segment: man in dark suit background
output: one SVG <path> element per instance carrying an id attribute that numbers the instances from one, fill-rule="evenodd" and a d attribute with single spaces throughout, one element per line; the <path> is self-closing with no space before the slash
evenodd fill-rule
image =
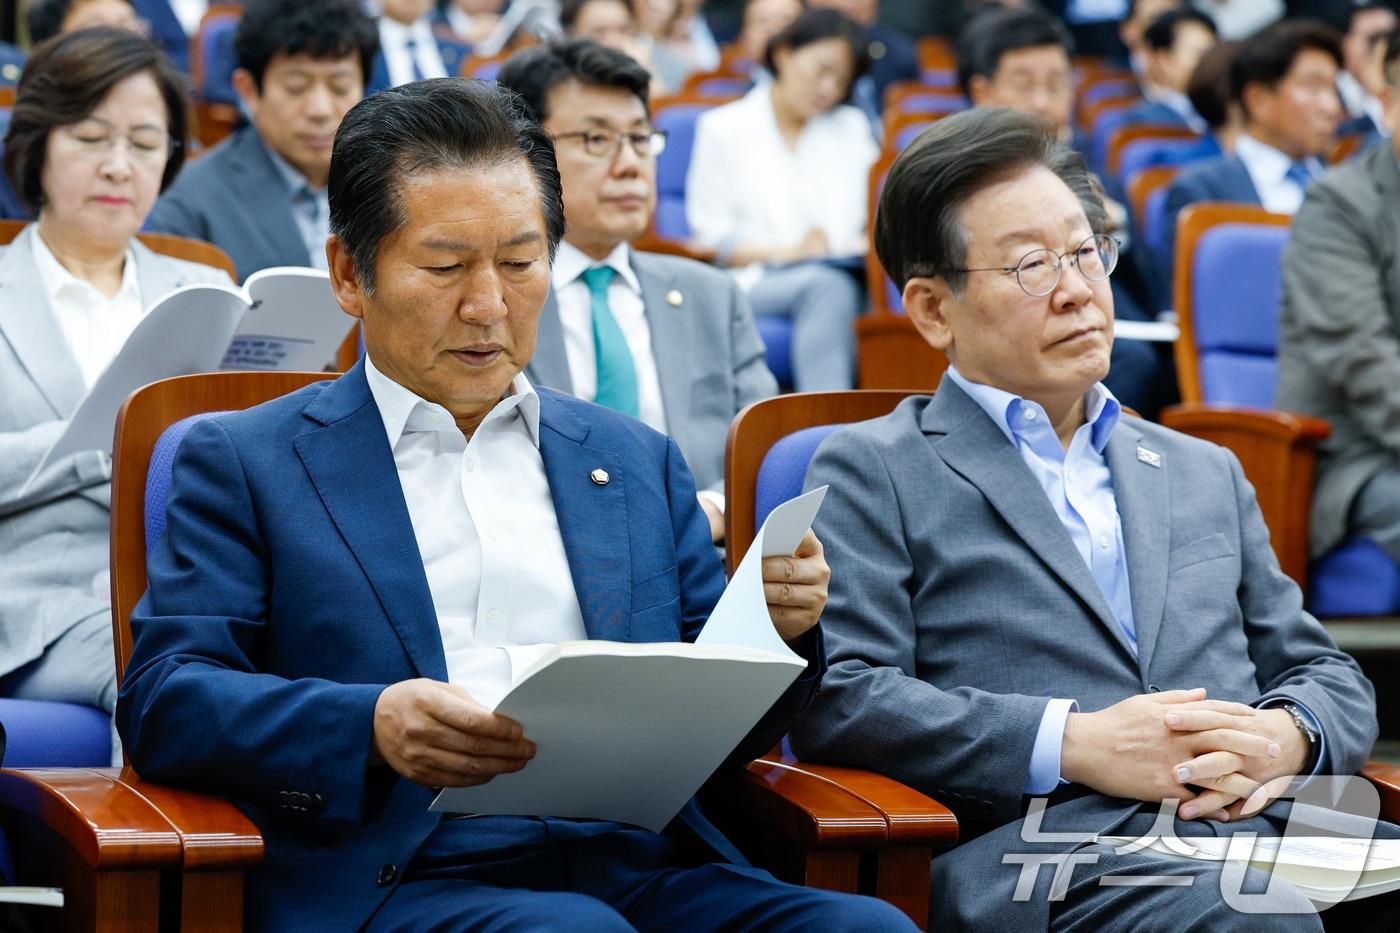
<path id="1" fill-rule="evenodd" d="M 553 287 L 542 313 L 538 343 L 527 373 L 533 381 L 621 410 L 674 437 L 694 475 L 715 541 L 723 538 L 723 458 L 730 420 L 744 406 L 777 393 L 747 299 L 732 277 L 710 266 L 684 258 L 636 251 L 628 244 L 645 233 L 655 206 L 655 158 L 665 139 L 654 134 L 648 114 L 649 73 L 625 54 L 584 39 L 526 49 L 510 58 L 497 80 L 518 94 L 553 138 L 564 191 L 568 225 L 553 268 Z M 591 297 L 591 281 L 600 274 L 608 279 L 599 285 L 602 303 Z M 623 341 L 611 339 L 614 327 Z"/>
<path id="2" fill-rule="evenodd" d="M 410 81 L 428 78 L 458 76 L 463 60 L 471 53 L 469 45 L 433 28 L 434 0 L 386 0 L 381 3 L 382 13 L 378 21 L 380 44 L 366 86 L 367 94 Z"/>
<path id="3" fill-rule="evenodd" d="M 1137 124 L 1176 125 L 1187 127 L 1200 134 L 1207 133 L 1209 126 L 1196 111 L 1187 95 L 1189 81 L 1198 62 L 1216 43 L 1216 27 L 1208 16 L 1190 8 L 1167 11 L 1153 20 L 1143 34 L 1144 58 L 1150 89 L 1142 102 L 1129 110 L 1122 125 Z"/>
<path id="4" fill-rule="evenodd" d="M 157 203 L 148 221 L 148 229 L 211 241 L 233 257 L 239 280 L 270 266 L 326 266 L 324 246 L 329 227 L 327 183 L 333 138 L 346 112 L 361 98 L 378 43 L 376 28 L 357 0 L 300 0 L 296 3 L 255 0 L 245 7 L 235 38 L 239 66 L 233 83 L 252 121 L 205 156 L 191 163 Z"/>
<path id="5" fill-rule="evenodd" d="M 533 385 L 520 373 L 530 356 L 565 215 L 550 139 L 498 85 L 442 78 L 386 90 L 354 107 L 338 134 L 330 179 L 334 234 L 328 245 L 332 286 L 342 307 L 362 322 L 367 355 L 348 374 L 247 411 L 215 416 L 192 428 L 175 458 L 165 534 L 150 556 L 150 589 L 132 616 L 133 647 L 117 715 L 133 762 L 145 778 L 196 786 L 233 797 L 262 831 L 267 859 L 246 890 L 250 928 L 272 930 L 463 931 L 530 930 L 911 930 L 907 917 L 884 902 L 787 885 L 748 865 L 691 800 L 662 834 L 607 821 L 507 816 L 444 817 L 427 809 L 440 786 L 472 786 L 529 766 L 535 750 L 520 725 L 491 711 L 511 685 L 513 649 L 591 637 L 632 642 L 694 640 L 725 585 L 685 461 L 673 442 L 630 417 Z M 737 763 L 772 746 L 817 686 L 824 664 L 819 627 L 828 573 L 811 532 L 794 554 L 763 562 L 771 625 L 809 665 L 732 754 Z"/>

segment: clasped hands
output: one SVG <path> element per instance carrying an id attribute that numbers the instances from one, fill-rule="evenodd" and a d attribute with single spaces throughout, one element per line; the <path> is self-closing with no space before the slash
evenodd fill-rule
<path id="1" fill-rule="evenodd" d="M 1280 794 L 1306 763 L 1309 743 L 1283 709 L 1258 709 L 1239 703 L 1207 699 L 1204 688 L 1135 695 L 1104 709 L 1090 713 L 1071 713 L 1066 723 L 1061 759 L 1061 776 L 1109 795 L 1157 803 L 1171 797 L 1179 800 L 1177 815 L 1183 819 L 1205 818 L 1224 821 L 1255 814 Z"/>
<path id="2" fill-rule="evenodd" d="M 373 732 L 370 765 L 386 764 L 403 777 L 427 786 L 458 787 L 481 785 L 499 774 L 521 770 L 536 753 L 536 746 L 525 738 L 520 724 L 479 704 L 464 687 L 427 679 L 414 679 L 390 685 L 378 697 L 373 714 Z M 825 606 L 830 573 L 817 537 L 810 529 L 792 556 L 766 558 L 762 565 L 765 596 L 773 626 L 785 640 L 792 641 L 814 627 Z"/>

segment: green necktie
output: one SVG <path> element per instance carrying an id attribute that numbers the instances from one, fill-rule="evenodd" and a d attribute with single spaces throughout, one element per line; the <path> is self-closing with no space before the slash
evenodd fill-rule
<path id="1" fill-rule="evenodd" d="M 596 403 L 633 417 L 638 417 L 639 411 L 637 380 L 634 362 L 623 333 L 608 306 L 607 289 L 616 272 L 610 267 L 594 267 L 584 271 L 581 277 L 589 290 L 591 298 L 591 309 L 597 377 Z"/>

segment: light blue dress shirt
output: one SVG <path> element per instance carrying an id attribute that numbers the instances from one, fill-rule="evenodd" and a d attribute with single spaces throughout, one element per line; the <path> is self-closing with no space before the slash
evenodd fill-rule
<path id="1" fill-rule="evenodd" d="M 1105 386 L 1098 382 L 1085 395 L 1085 423 L 1078 428 L 1066 450 L 1042 405 L 994 387 L 969 381 L 952 365 L 947 375 L 984 410 L 1013 445 L 1046 495 L 1077 550 L 1091 572 L 1112 613 L 1136 654 L 1137 642 L 1125 548 L 1112 477 L 1103 452 L 1122 411 L 1119 402 Z M 1079 708 L 1076 699 L 1051 698 L 1041 718 L 1023 791 L 1028 794 L 1047 794 L 1062 782 L 1060 767 L 1064 729 L 1069 714 Z M 1292 701 L 1320 734 L 1316 717 L 1299 702 L 1279 698 L 1260 705 L 1267 708 Z M 1325 748 L 1320 743 L 1314 775 L 1323 767 Z"/>
<path id="2" fill-rule="evenodd" d="M 301 238 L 306 247 L 310 266 L 322 270 L 328 269 L 325 247 L 329 232 L 329 209 L 327 188 L 313 189 L 303 174 L 264 143 L 272 163 L 287 185 L 290 196 L 290 207 Z"/>

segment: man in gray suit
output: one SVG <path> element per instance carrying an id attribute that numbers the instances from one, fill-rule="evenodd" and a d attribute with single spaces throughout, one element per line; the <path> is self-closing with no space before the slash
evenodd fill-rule
<path id="1" fill-rule="evenodd" d="M 645 232 L 655 205 L 655 160 L 666 140 L 652 129 L 648 111 L 649 73 L 627 55 L 584 39 L 523 50 L 508 61 L 497 80 L 518 93 L 555 141 L 568 224 L 553 267 L 552 289 L 540 319 L 536 352 L 526 372 L 531 380 L 625 412 L 674 437 L 691 469 L 716 543 L 723 539 L 723 455 L 730 421 L 743 406 L 776 393 L 777 385 L 767 366 L 748 302 L 730 275 L 693 260 L 636 251 L 628 244 Z"/>
<path id="2" fill-rule="evenodd" d="M 252 122 L 203 157 L 193 161 L 157 203 L 148 220 L 148 229 L 212 241 L 232 257 L 240 282 L 259 269 L 277 266 L 326 267 L 325 244 L 330 229 L 326 189 L 333 138 L 346 112 L 360 100 L 378 47 L 377 28 L 358 0 L 257 0 L 246 5 L 234 40 L 239 63 L 232 82 Z"/>
<path id="3" fill-rule="evenodd" d="M 1319 556 L 1349 537 L 1369 536 L 1400 562 L 1400 164 L 1400 141 L 1395 136 L 1325 175 L 1309 192 L 1294 220 L 1284 259 L 1284 295 L 1278 363 L 1277 405 L 1283 409 L 1317 416 L 1329 422 L 1333 433 L 1321 444 L 1309 530 L 1311 551 Z M 1391 34 L 1384 58 L 1386 121 L 1393 127 L 1400 124 L 1400 32 Z"/>
<path id="4" fill-rule="evenodd" d="M 838 431 L 817 451 L 807 484 L 832 486 L 817 526 L 832 570 L 825 626 L 830 667 L 817 697 L 790 736 L 802 757 L 876 769 L 950 804 L 971 840 L 934 860 L 932 929 L 1317 929 L 1319 921 L 1297 889 L 1278 884 L 1270 910 L 1307 912 L 1278 918 L 1236 913 L 1223 897 L 1218 863 L 1166 859 L 1088 842 L 1035 838 L 1027 798 L 1048 798 L 1040 832 L 1143 836 L 1166 800 L 1164 824 L 1179 836 L 1251 831 L 1277 834 L 1279 779 L 1303 773 L 1352 774 L 1363 764 L 1377 733 L 1373 688 L 1302 606 L 1298 588 L 1279 571 L 1253 491 L 1231 452 L 1130 416 L 1103 386 L 1112 340 L 1113 305 L 1108 280 L 1117 258 L 1099 195 L 1081 161 L 1032 117 L 980 108 L 939 122 L 899 156 L 883 191 L 874 237 L 881 262 L 903 288 L 904 306 L 925 340 L 946 352 L 952 365 L 934 397 L 911 397 L 886 417 Z M 1072 855 L 1059 891 L 1033 859 Z M 1108 880 L 1129 874 L 1167 878 L 1166 886 Z"/>

